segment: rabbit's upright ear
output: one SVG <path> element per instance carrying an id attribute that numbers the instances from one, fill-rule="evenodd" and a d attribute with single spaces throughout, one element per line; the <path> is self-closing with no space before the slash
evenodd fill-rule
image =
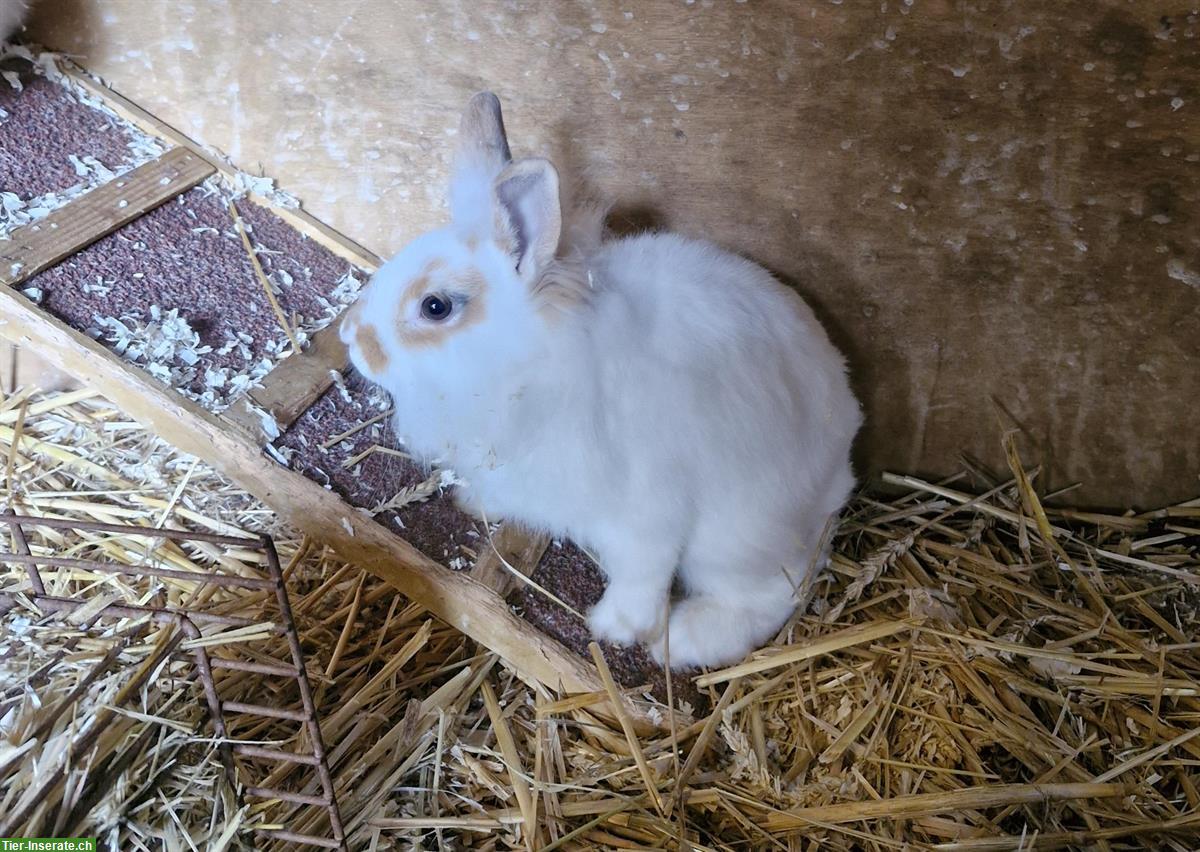
<path id="1" fill-rule="evenodd" d="M 485 234 L 491 225 L 492 187 L 497 176 L 511 161 L 499 99 L 492 92 L 480 92 L 471 98 L 461 118 L 450 189 L 450 203 L 452 218 L 458 226 L 470 232 Z"/>
<path id="2" fill-rule="evenodd" d="M 544 159 L 525 159 L 514 163 L 507 143 L 499 100 L 491 92 L 482 92 L 472 97 L 461 119 L 450 192 L 451 215 L 456 227 L 469 236 L 481 238 L 493 237 L 512 256 L 514 267 L 523 279 L 532 282 L 555 257 L 561 233 L 561 207 L 558 176 L 554 166 Z"/>
<path id="3" fill-rule="evenodd" d="M 531 158 L 511 163 L 500 174 L 495 183 L 496 214 L 495 223 L 497 242 L 509 252 L 520 277 L 529 283 L 536 279 L 554 259 L 559 243 L 562 224 L 558 174 L 554 166 L 547 159 Z"/>

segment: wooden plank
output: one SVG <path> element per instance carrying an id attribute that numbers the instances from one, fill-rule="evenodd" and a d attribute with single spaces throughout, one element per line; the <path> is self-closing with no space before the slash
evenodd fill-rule
<path id="1" fill-rule="evenodd" d="M 519 582 L 504 562 L 528 578 L 539 563 L 550 541 L 550 537 L 543 533 L 536 533 L 516 524 L 504 524 L 493 537 L 490 545 L 484 545 L 485 549 L 478 558 L 471 572 L 472 578 L 494 590 L 499 595 L 506 598 Z"/>
<path id="2" fill-rule="evenodd" d="M 224 415 L 252 432 L 261 433 L 261 419 L 255 409 L 269 412 L 281 430 L 285 430 L 333 384 L 335 374 L 345 371 L 349 366 L 348 352 L 338 336 L 340 317 L 337 321 L 314 335 L 308 347 L 303 353 L 286 358 L 267 375 L 259 385 L 237 400 Z M 260 439 L 265 442 L 269 438 L 264 434 Z"/>
<path id="3" fill-rule="evenodd" d="M 239 172 L 225 161 L 186 135 L 113 90 L 96 81 L 85 71 L 64 58 L 59 58 L 60 67 L 74 81 L 105 102 L 112 110 L 144 131 L 186 149 L 209 164 L 214 169 L 232 178 Z M 340 256 L 369 272 L 375 271 L 383 263 L 379 256 L 342 234 L 301 208 L 282 207 L 255 193 L 249 193 L 252 199 L 301 232 Z"/>
<path id="4" fill-rule="evenodd" d="M 28 224 L 13 232 L 9 241 L 0 242 L 0 284 L 16 285 L 84 248 L 202 181 L 214 173 L 213 167 L 188 149 L 176 147 L 162 156 L 108 182 L 69 202 L 43 219 Z"/>
<path id="5" fill-rule="evenodd" d="M 454 572 L 430 559 L 403 540 L 317 484 L 267 458 L 243 431 L 205 410 L 79 332 L 45 313 L 17 292 L 0 287 L 0 334 L 34 349 L 87 382 L 136 420 L 185 452 L 200 457 L 279 513 L 286 521 L 333 548 L 344 559 L 384 579 L 414 601 L 504 658 L 520 677 L 562 693 L 598 692 L 604 685 L 594 667 L 514 614 L 500 595 L 462 572 Z M 648 717 L 632 702 L 629 708 L 643 724 Z"/>
<path id="6" fill-rule="evenodd" d="M 350 366 L 348 350 L 339 338 L 340 316 L 337 321 L 314 335 L 310 344 L 301 356 L 286 359 L 264 379 L 261 385 L 251 390 L 249 394 L 258 405 L 272 413 L 282 428 L 289 426 L 333 383 L 333 375 L 344 371 Z"/>

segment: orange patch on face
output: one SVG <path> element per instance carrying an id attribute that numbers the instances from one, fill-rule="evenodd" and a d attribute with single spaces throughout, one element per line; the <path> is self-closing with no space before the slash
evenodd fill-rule
<path id="1" fill-rule="evenodd" d="M 423 270 L 411 281 L 406 285 L 398 303 L 397 314 L 397 321 L 401 329 L 405 328 L 406 318 L 410 312 L 412 304 L 423 297 L 430 285 L 430 276 L 444 265 L 441 260 L 434 260 L 429 262 Z"/>
<path id="2" fill-rule="evenodd" d="M 389 360 L 384 351 L 375 328 L 371 325 L 359 325 L 355 334 L 355 342 L 370 371 L 377 374 L 382 372 L 388 366 Z"/>
<path id="3" fill-rule="evenodd" d="M 437 280 L 431 277 L 442 265 L 435 261 L 407 285 L 400 301 L 397 321 L 399 338 L 404 345 L 415 348 L 436 346 L 458 331 L 482 321 L 486 314 L 484 299 L 486 284 L 481 273 L 472 269 Z M 442 324 L 418 319 L 414 322 L 409 318 L 417 313 L 412 306 L 431 293 L 437 293 L 453 300 L 452 316 Z"/>

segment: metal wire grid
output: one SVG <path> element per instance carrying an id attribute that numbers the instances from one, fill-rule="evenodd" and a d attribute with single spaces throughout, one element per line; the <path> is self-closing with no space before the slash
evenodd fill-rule
<path id="1" fill-rule="evenodd" d="M 286 637 L 292 665 L 211 655 L 201 643 L 190 643 L 195 674 L 201 685 L 224 769 L 234 788 L 251 773 L 249 763 L 236 757 L 307 766 L 316 774 L 323 794 L 318 796 L 246 783 L 242 795 L 322 808 L 327 812 L 331 836 L 319 836 L 269 828 L 257 829 L 260 833 L 288 842 L 346 851 L 346 839 L 302 652 L 276 548 L 270 536 L 239 537 L 63 519 L 20 516 L 9 511 L 0 513 L 0 523 L 8 526 L 13 544 L 11 550 L 0 549 L 0 562 L 24 565 L 31 589 L 21 594 L 41 611 L 56 613 L 66 618 L 88 604 L 92 594 L 65 597 L 48 594 L 41 570 L 71 568 L 136 577 L 172 578 L 207 585 L 273 592 L 281 614 L 275 631 Z M 28 544 L 28 530 L 37 527 L 81 533 L 107 533 L 169 540 L 181 545 L 198 542 L 261 553 L 269 577 L 245 577 L 211 571 L 200 573 L 151 565 L 131 566 L 94 559 L 32 554 Z M 144 619 L 174 628 L 173 633 L 121 688 L 114 705 L 133 696 L 185 640 L 202 638 L 201 625 L 216 624 L 229 628 L 246 627 L 256 623 L 249 619 L 203 611 L 198 608 L 109 604 L 84 617 L 82 627 L 88 629 L 107 619 L 133 619 L 144 628 Z M 295 680 L 302 710 L 222 700 L 213 669 Z M 263 719 L 287 719 L 303 725 L 311 750 L 307 753 L 292 753 L 230 740 L 226 720 L 228 713 Z M 120 636 L 110 650 L 72 690 L 45 713 L 29 737 L 40 740 L 97 679 L 115 669 L 121 651 L 137 638 L 140 628 L 136 626 Z M 114 709 L 101 708 L 86 731 L 71 746 L 70 764 L 75 764 L 118 715 Z M 34 806 L 63 779 L 61 770 L 44 782 L 37 795 L 24 797 L 26 804 L 0 817 L 0 837 L 28 817 Z M 54 669 L 78 641 L 74 638 L 27 678 L 32 689 L 48 681 Z M 14 592 L 0 592 L 0 613 L 19 603 Z M 149 725 L 126 753 L 136 753 L 155 732 Z M 11 769 L 20 758 L 19 752 L 0 766 L 0 776 Z"/>

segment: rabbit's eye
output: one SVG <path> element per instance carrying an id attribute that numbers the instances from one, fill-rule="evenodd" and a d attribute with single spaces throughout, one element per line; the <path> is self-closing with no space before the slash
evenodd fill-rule
<path id="1" fill-rule="evenodd" d="M 452 302 L 448 297 L 437 295 L 428 295 L 422 300 L 421 307 L 421 314 L 426 319 L 434 321 L 442 321 L 450 316 L 452 309 Z"/>

